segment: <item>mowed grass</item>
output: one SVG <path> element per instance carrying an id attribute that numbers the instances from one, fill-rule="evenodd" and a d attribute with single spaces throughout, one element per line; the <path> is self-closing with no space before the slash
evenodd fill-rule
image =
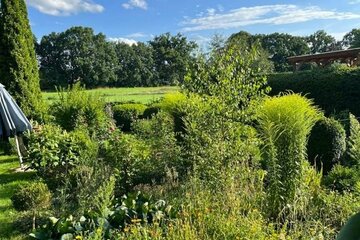
<path id="1" fill-rule="evenodd" d="M 23 239 L 27 236 L 18 232 L 13 228 L 12 223 L 16 217 L 18 213 L 12 206 L 11 197 L 14 193 L 16 188 L 21 185 L 35 178 L 35 172 L 15 172 L 15 169 L 19 167 L 19 163 L 16 156 L 0 156 L 0 239 L 9 239 L 13 240 L 18 239 Z"/>
<path id="2" fill-rule="evenodd" d="M 168 93 L 173 93 L 179 91 L 179 87 L 169 86 L 165 86 L 161 87 L 147 87 L 125 88 L 102 88 L 90 90 L 86 91 L 90 93 L 97 94 L 102 97 L 103 97 L 106 102 L 127 102 L 132 101 L 146 104 L 159 99 Z M 43 97 L 49 102 L 55 101 L 58 97 L 58 92 L 43 92 Z"/>

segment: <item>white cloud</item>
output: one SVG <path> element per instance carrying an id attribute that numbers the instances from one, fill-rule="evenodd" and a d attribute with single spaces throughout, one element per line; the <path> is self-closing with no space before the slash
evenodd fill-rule
<path id="1" fill-rule="evenodd" d="M 304 7 L 304 8 L 294 5 L 262 5 L 264 6 L 244 7 L 231 10 L 227 12 L 218 13 L 208 10 L 206 16 L 197 17 L 183 21 L 181 24 L 183 27 L 182 31 L 187 32 L 191 31 L 238 28 L 239 27 L 257 24 L 269 24 L 276 25 L 296 23 L 305 22 L 313 20 L 330 19 L 340 20 L 353 19 L 360 19 L 360 14 L 348 12 L 338 12 L 334 10 L 324 10 L 316 6 Z"/>
<path id="2" fill-rule="evenodd" d="M 90 0 L 27 0 L 30 6 L 31 6 L 43 13 L 56 16 L 66 16 L 79 13 L 80 12 L 85 12 L 98 13 L 104 11 L 104 6 L 95 3 Z"/>
<path id="3" fill-rule="evenodd" d="M 360 0 L 353 0 L 348 2 L 350 3 L 348 4 L 353 4 L 351 5 L 356 4 L 360 4 Z"/>
<path id="4" fill-rule="evenodd" d="M 108 38 L 109 41 L 115 42 L 119 42 L 127 44 L 131 46 L 133 45 L 137 45 L 137 41 L 133 39 L 119 37 L 117 38 Z"/>
<path id="5" fill-rule="evenodd" d="M 338 41 L 342 40 L 343 38 L 348 32 L 330 32 L 329 34 L 332 36 Z"/>
<path id="6" fill-rule="evenodd" d="M 122 4 L 122 6 L 126 9 L 140 8 L 146 10 L 148 6 L 147 7 L 147 3 L 146 0 L 130 0 L 126 3 Z"/>
<path id="7" fill-rule="evenodd" d="M 147 34 L 140 32 L 136 32 L 138 33 L 133 33 L 125 36 L 128 38 L 143 38 L 149 36 Z"/>

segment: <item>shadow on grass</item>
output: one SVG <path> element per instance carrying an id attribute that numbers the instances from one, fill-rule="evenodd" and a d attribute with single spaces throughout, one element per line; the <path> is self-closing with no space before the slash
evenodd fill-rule
<path id="1" fill-rule="evenodd" d="M 10 158 L 2 159 L 0 162 L 0 164 L 9 163 L 18 162 L 17 157 L 8 157 Z"/>
<path id="2" fill-rule="evenodd" d="M 16 172 L 12 173 L 2 174 L 0 176 L 0 184 L 8 184 L 12 182 L 19 181 L 28 181 L 32 179 L 36 176 L 36 173 L 34 172 Z"/>

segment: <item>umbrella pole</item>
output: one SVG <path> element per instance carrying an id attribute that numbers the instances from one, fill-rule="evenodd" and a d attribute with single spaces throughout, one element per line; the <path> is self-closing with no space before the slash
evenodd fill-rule
<path id="1" fill-rule="evenodd" d="M 18 154 L 19 162 L 20 160 L 20 166 L 22 170 L 24 168 L 23 163 L 22 156 L 20 151 L 19 140 L 18 142 L 18 137 L 15 133 L 15 138 L 16 146 Z"/>

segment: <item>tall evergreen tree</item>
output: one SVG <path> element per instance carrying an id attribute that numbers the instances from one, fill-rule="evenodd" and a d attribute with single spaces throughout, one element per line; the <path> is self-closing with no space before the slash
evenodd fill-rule
<path id="1" fill-rule="evenodd" d="M 45 104 L 42 98 L 39 82 L 39 77 L 38 66 L 34 46 L 34 39 L 30 27 L 25 0 L 1 0 L 0 33 L 0 81 L 12 95 L 27 116 L 36 120 L 43 120 L 46 112 Z"/>

